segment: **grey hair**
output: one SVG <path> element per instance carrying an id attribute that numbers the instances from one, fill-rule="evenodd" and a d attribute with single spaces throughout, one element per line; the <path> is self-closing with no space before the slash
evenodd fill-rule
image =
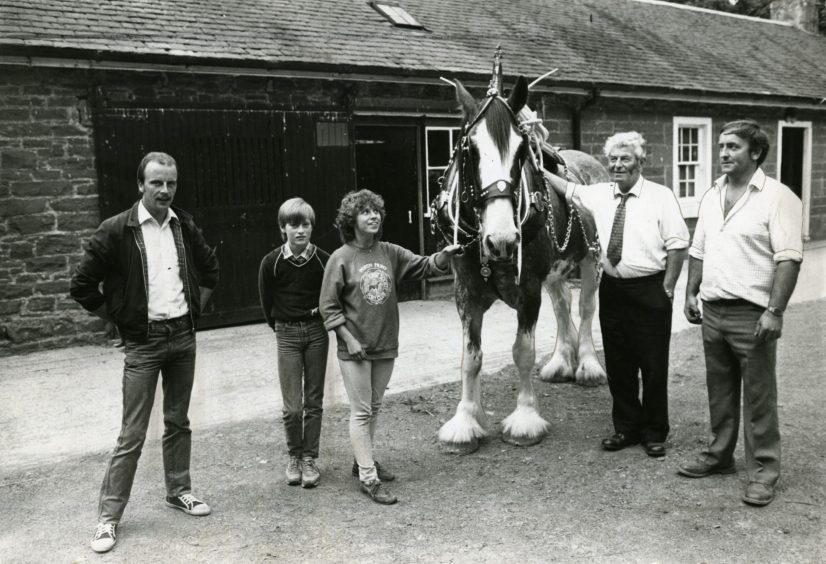
<path id="1" fill-rule="evenodd" d="M 646 157 L 647 153 L 646 148 L 646 142 L 642 135 L 635 131 L 617 133 L 611 136 L 606 140 L 603 151 L 607 158 L 611 150 L 617 147 L 627 147 L 631 149 L 636 156 L 638 160 L 643 161 Z"/>

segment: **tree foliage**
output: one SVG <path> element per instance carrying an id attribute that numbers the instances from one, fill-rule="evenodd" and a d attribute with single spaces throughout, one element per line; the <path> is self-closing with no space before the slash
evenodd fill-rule
<path id="1" fill-rule="evenodd" d="M 737 0 L 733 3 L 729 0 L 665 0 L 670 2 L 737 14 L 769 19 L 771 16 L 770 8 L 771 0 Z M 818 29 L 821 35 L 826 35 L 826 0 L 810 0 L 816 2 L 818 9 Z"/>

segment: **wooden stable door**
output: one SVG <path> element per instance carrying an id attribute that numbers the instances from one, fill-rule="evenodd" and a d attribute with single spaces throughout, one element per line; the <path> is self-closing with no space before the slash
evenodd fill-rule
<path id="1" fill-rule="evenodd" d="M 421 212 L 419 202 L 419 162 L 418 139 L 421 130 L 416 125 L 357 125 L 355 129 L 356 145 L 356 188 L 367 188 L 382 196 L 385 202 L 386 216 L 383 228 L 383 239 L 402 246 L 416 253 L 421 254 Z M 421 283 L 413 281 L 400 284 L 399 301 L 422 298 Z"/>
<path id="2" fill-rule="evenodd" d="M 332 252 L 338 245 L 338 235 L 332 225 L 341 196 L 352 187 L 352 152 L 349 136 L 350 126 L 347 114 L 322 112 L 105 108 L 97 112 L 96 131 L 100 199 L 103 218 L 130 207 L 139 197 L 136 185 L 136 168 L 143 155 L 150 151 L 163 151 L 173 156 L 178 164 L 179 179 L 175 205 L 193 213 L 209 244 L 216 246 L 220 263 L 220 282 L 202 318 L 201 327 L 221 326 L 261 319 L 257 283 L 258 268 L 263 255 L 282 243 L 277 218 L 278 207 L 286 199 L 296 196 L 304 197 L 316 209 L 317 225 L 313 238 L 323 248 Z"/>

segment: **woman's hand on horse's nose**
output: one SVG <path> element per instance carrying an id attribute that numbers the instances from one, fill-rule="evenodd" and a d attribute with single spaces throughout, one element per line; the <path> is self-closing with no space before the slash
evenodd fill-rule
<path id="1" fill-rule="evenodd" d="M 443 250 L 443 252 L 450 256 L 458 255 L 462 255 L 463 250 L 462 246 L 458 244 L 447 245 Z"/>

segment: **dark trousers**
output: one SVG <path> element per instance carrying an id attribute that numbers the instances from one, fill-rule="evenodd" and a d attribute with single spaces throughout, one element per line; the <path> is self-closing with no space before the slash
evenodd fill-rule
<path id="1" fill-rule="evenodd" d="M 125 361 L 122 386 L 123 400 L 122 426 L 118 440 L 104 477 L 100 492 L 98 520 L 103 523 L 119 523 L 130 495 L 139 458 L 141 454 L 154 401 L 159 372 L 162 376 L 164 429 L 162 444 L 166 491 L 168 496 L 177 496 L 191 491 L 190 472 L 191 435 L 188 412 L 193 383 L 196 354 L 196 341 L 189 316 L 162 323 L 150 323 L 148 340 L 144 342 L 125 340 Z"/>
<path id="2" fill-rule="evenodd" d="M 329 340 L 328 333 L 319 317 L 309 321 L 287 322 L 275 322 L 278 357 L 278 371 L 283 403 L 282 416 L 289 455 L 301 458 L 307 457 L 318 458 L 322 421 L 324 388 Z"/>
<path id="3" fill-rule="evenodd" d="M 705 355 L 712 439 L 701 456 L 706 463 L 728 466 L 733 462 L 733 454 L 738 437 L 742 391 L 744 448 L 749 480 L 774 485 L 780 476 L 780 441 L 776 381 L 776 340 L 761 342 L 754 335 L 755 327 L 765 308 L 742 300 L 703 301 L 703 342 Z"/>
<path id="4" fill-rule="evenodd" d="M 664 272 L 649 276 L 625 279 L 615 278 L 603 274 L 600 286 L 600 319 L 609 389 L 613 399 L 612 416 L 615 432 L 646 442 L 665 442 L 669 431 L 667 386 L 669 349 L 671 333 L 672 305 L 663 288 Z M 638 373 L 642 376 L 642 399 L 640 394 Z"/>

